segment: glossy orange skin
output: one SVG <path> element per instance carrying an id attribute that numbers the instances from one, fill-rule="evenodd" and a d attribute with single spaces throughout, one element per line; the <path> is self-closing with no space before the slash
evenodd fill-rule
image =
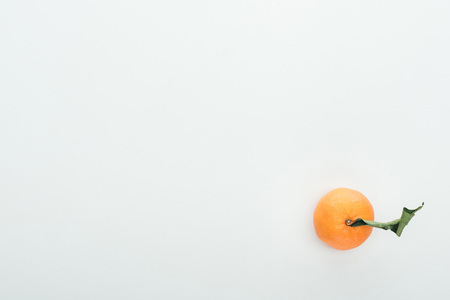
<path id="1" fill-rule="evenodd" d="M 355 248 L 362 244 L 368 238 L 372 232 L 372 227 L 368 226 L 352 227 L 345 224 L 346 220 L 354 221 L 358 218 L 373 221 L 374 217 L 373 207 L 367 198 L 361 192 L 346 188 L 337 188 L 328 193 L 319 200 L 314 212 L 314 225 L 317 236 L 324 242 L 335 249 L 342 250 L 347 250 Z"/>

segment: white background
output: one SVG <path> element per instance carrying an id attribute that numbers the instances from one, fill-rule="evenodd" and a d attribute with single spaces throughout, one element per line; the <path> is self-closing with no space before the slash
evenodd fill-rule
<path id="1" fill-rule="evenodd" d="M 401 299 L 450 298 L 448 280 L 450 246 L 448 225 L 450 168 L 450 1 L 258 1 L 254 0 L 216 1 L 2 1 L 0 10 L 0 299 Z M 327 191 L 340 186 L 357 189 L 367 196 L 374 206 L 376 221 L 389 221 L 399 217 L 403 206 L 414 208 L 426 202 L 399 239 L 392 233 L 376 229 L 363 245 L 351 251 L 337 251 L 323 244 L 315 235 L 312 220 L 315 204 Z"/>

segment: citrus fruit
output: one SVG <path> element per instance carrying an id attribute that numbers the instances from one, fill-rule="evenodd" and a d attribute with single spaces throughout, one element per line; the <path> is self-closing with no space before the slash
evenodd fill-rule
<path id="1" fill-rule="evenodd" d="M 332 247 L 339 250 L 346 250 L 355 248 L 362 244 L 372 233 L 372 227 L 368 226 L 351 227 L 350 225 L 358 219 L 363 219 L 369 221 L 374 221 L 374 211 L 372 206 L 368 199 L 361 193 L 355 190 L 344 188 L 338 188 L 331 191 L 321 198 L 316 207 L 314 213 L 314 225 L 316 233 L 320 240 Z"/>

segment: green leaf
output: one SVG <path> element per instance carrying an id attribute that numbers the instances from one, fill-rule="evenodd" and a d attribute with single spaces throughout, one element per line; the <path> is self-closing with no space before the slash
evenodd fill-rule
<path id="1" fill-rule="evenodd" d="M 404 207 L 402 214 L 400 218 L 393 221 L 384 223 L 366 220 L 359 218 L 355 220 L 352 224 L 348 225 L 352 227 L 365 226 L 369 226 L 386 230 L 390 230 L 397 234 L 400 238 L 404 228 L 410 221 L 414 217 L 415 213 L 424 207 L 424 202 L 422 205 L 415 209 L 411 210 Z"/>

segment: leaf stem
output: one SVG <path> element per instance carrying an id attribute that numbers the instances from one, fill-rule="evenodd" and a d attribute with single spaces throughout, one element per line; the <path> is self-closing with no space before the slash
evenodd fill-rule
<path id="1" fill-rule="evenodd" d="M 414 216 L 416 212 L 420 210 L 424 206 L 423 202 L 422 205 L 415 209 L 411 210 L 404 207 L 403 209 L 402 216 L 398 219 L 388 222 L 383 222 L 385 223 L 361 219 L 361 218 L 356 219 L 352 224 L 346 224 L 352 227 L 365 226 L 369 226 L 386 230 L 390 230 L 394 232 L 398 236 L 400 237 L 402 233 L 404 228 Z"/>

